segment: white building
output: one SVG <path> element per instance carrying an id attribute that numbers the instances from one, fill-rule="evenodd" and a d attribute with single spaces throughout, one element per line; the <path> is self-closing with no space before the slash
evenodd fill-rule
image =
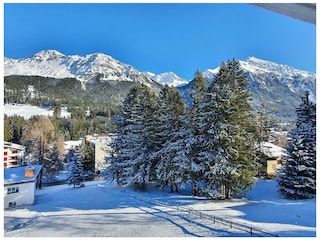
<path id="1" fill-rule="evenodd" d="M 73 141 L 65 141 L 64 144 L 64 148 L 66 154 L 70 149 L 75 149 L 80 148 L 83 143 L 83 139 L 79 139 L 81 140 Z"/>
<path id="2" fill-rule="evenodd" d="M 25 146 L 20 145 L 15 143 L 8 142 L 4 142 L 4 166 L 5 168 L 14 167 L 18 166 L 22 164 L 24 160 L 25 150 Z"/>
<path id="3" fill-rule="evenodd" d="M 41 186 L 41 175 L 42 165 L 32 165 L 30 166 L 24 166 L 8 168 L 4 168 L 4 208 L 16 207 L 17 206 L 30 205 L 34 204 L 36 187 Z"/>
<path id="4" fill-rule="evenodd" d="M 86 139 L 88 141 L 93 145 L 95 153 L 95 171 L 101 171 L 105 169 L 108 166 L 106 161 L 105 158 L 110 156 L 112 148 L 111 150 L 111 147 L 109 145 L 112 139 L 112 135 L 106 135 L 102 134 L 98 135 L 97 134 L 92 136 L 87 136 Z"/>

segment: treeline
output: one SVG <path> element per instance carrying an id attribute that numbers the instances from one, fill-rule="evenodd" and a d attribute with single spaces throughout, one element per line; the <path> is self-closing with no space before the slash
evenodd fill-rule
<path id="1" fill-rule="evenodd" d="M 191 91 L 192 103 L 187 108 L 174 87 L 164 86 L 158 97 L 144 85 L 138 85 L 132 88 L 127 95 L 117 116 L 113 118 L 116 130 L 112 143 L 113 155 L 107 159 L 111 165 L 104 174 L 107 179 L 113 180 L 123 186 L 134 184 L 139 185 L 143 191 L 147 183 L 154 183 L 163 188 L 170 187 L 172 191 L 184 187 L 188 184 L 192 185 L 192 195 L 203 195 L 213 198 L 229 198 L 235 194 L 244 193 L 254 185 L 254 178 L 258 170 L 255 145 L 259 137 L 257 122 L 252 108 L 249 103 L 250 95 L 246 88 L 246 83 L 239 61 L 233 60 L 221 64 L 220 70 L 215 79 L 209 86 L 205 86 L 205 81 L 200 71 L 195 72 L 193 89 Z"/>
<path id="2" fill-rule="evenodd" d="M 21 117 L 16 116 L 12 117 L 5 117 L 5 138 L 11 137 L 12 142 L 18 142 L 26 147 L 25 157 L 22 161 L 29 164 L 42 164 L 44 169 L 44 176 L 48 179 L 52 178 L 65 168 L 66 162 L 65 155 L 66 155 L 64 146 L 65 139 L 63 134 L 57 130 L 57 123 L 54 118 L 49 118 L 45 116 L 35 116 L 27 120 Z M 79 146 L 78 153 L 80 154 L 83 167 L 85 172 L 95 172 L 95 156 L 93 147 L 83 139 L 83 144 Z M 9 121 L 10 125 L 7 126 Z"/>
<path id="3" fill-rule="evenodd" d="M 66 78 L 60 79 L 36 76 L 17 76 L 13 75 L 4 77 L 4 103 L 19 103 L 23 104 L 28 103 L 34 105 L 49 105 L 51 106 L 58 102 L 62 105 L 69 107 L 70 106 L 75 106 L 84 105 L 92 107 L 96 105 L 106 107 L 106 105 L 119 105 L 129 90 L 131 88 L 136 84 L 135 82 L 115 81 L 101 81 L 98 77 L 93 80 L 85 82 L 81 82 L 73 78 Z"/>
<path id="4" fill-rule="evenodd" d="M 53 117 L 48 117 L 54 126 L 55 135 L 56 134 L 62 135 L 65 141 L 74 140 L 78 140 L 88 135 L 98 134 L 112 132 L 114 131 L 114 127 L 110 120 L 111 116 L 115 113 L 112 111 L 106 115 L 98 115 L 101 113 L 92 111 L 87 116 L 85 108 L 77 108 L 71 111 L 72 113 L 70 118 L 64 118 L 52 116 Z M 4 132 L 4 141 L 6 141 L 21 144 L 21 139 L 27 127 L 39 117 L 35 116 L 29 119 L 25 119 L 24 117 L 16 115 L 12 116 L 7 116 L 5 113 L 4 118 L 4 124 L 3 128 Z M 55 106 L 55 110 L 59 107 Z"/>
<path id="5" fill-rule="evenodd" d="M 124 98 L 129 90 L 137 83 L 133 82 L 124 82 L 118 81 L 114 82 L 106 81 L 101 81 L 97 79 L 82 85 L 80 81 L 71 78 L 59 79 L 34 76 L 8 76 L 4 78 L 4 102 L 14 104 L 29 104 L 39 106 L 50 107 L 54 110 L 55 116 L 50 118 L 55 127 L 55 131 L 60 133 L 64 136 L 65 140 L 77 140 L 91 134 L 113 132 L 113 126 L 110 122 L 110 118 L 118 112 L 118 106 Z M 4 140 L 19 143 L 23 132 L 24 126 L 28 125 L 29 121 L 18 116 L 9 117 L 5 115 L 4 119 L 5 123 L 5 136 Z M 60 117 L 62 107 L 71 113 L 71 118 L 64 118 Z"/>

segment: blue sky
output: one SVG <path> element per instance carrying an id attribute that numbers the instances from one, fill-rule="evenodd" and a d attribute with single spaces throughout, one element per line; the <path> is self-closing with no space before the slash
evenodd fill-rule
<path id="1" fill-rule="evenodd" d="M 250 56 L 289 65 L 295 68 L 316 73 L 316 26 L 254 6 L 243 3 L 215 3 L 197 4 L 193 3 L 165 4 L 147 3 L 115 4 L 111 3 L 85 4 L 75 3 L 39 4 L 33 3 L 29 4 L 7 3 L 4 6 L 4 56 L 14 58 L 21 58 L 30 57 L 38 51 L 48 49 L 55 49 L 67 55 L 72 54 L 85 55 L 97 52 L 105 53 L 125 63 L 132 65 L 140 71 L 150 71 L 158 74 L 164 72 L 173 71 L 178 75 L 188 80 L 192 79 L 194 74 L 197 69 L 204 71 L 209 68 L 215 68 L 223 62 L 233 58 L 244 60 Z"/>

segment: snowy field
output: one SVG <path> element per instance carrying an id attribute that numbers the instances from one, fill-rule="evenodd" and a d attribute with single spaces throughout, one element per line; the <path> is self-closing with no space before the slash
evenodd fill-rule
<path id="1" fill-rule="evenodd" d="M 48 116 L 53 116 L 53 110 L 51 110 L 48 108 L 43 108 L 26 104 L 7 104 L 5 105 L 4 106 L 4 114 L 5 114 L 9 116 L 18 115 L 23 117 L 26 119 L 28 119 L 32 117 L 33 116 L 39 115 Z M 61 111 L 61 117 L 65 117 L 66 118 L 70 117 L 70 113 L 65 110 L 67 109 L 62 108 Z"/>
<path id="2" fill-rule="evenodd" d="M 280 198 L 277 193 L 276 182 L 272 180 L 259 180 L 255 188 L 249 192 L 246 199 L 234 199 L 226 201 L 212 200 L 190 196 L 187 192 L 175 193 L 164 192 L 149 186 L 148 192 L 139 192 L 129 188 L 121 188 L 112 183 L 101 181 L 86 182 L 84 187 L 75 189 L 67 185 L 52 186 L 37 190 L 36 202 L 34 206 L 21 207 L 4 211 L 4 237 L 116 237 L 206 237 L 210 238 L 219 237 L 250 237 L 250 234 L 219 224 L 215 224 L 210 220 L 202 219 L 179 209 L 192 209 L 207 215 L 211 215 L 235 222 L 245 224 L 282 237 L 316 237 L 316 199 L 302 200 L 287 200 Z M 154 201 L 164 202 L 169 206 L 154 205 Z M 147 200 L 152 199 L 153 203 L 138 200 L 137 197 Z"/>

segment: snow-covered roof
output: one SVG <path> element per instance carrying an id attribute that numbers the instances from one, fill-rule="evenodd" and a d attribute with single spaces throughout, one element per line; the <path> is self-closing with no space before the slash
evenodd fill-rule
<path id="1" fill-rule="evenodd" d="M 4 168 L 4 185 L 16 184 L 21 183 L 31 182 L 35 181 L 40 172 L 42 168 L 42 165 L 31 165 L 27 166 L 24 166 L 8 168 Z M 25 177 L 25 172 L 27 169 L 31 169 L 33 168 L 35 170 L 34 175 L 31 177 Z"/>
<path id="2" fill-rule="evenodd" d="M 65 150 L 69 150 L 75 147 L 80 146 L 81 146 L 81 145 L 83 141 L 84 140 L 79 140 L 75 141 L 65 141 L 64 144 L 64 148 Z"/>
<path id="3" fill-rule="evenodd" d="M 287 155 L 286 150 L 276 145 L 269 142 L 262 142 L 260 148 L 261 146 L 261 151 L 267 156 L 271 158 L 275 158 Z"/>
<path id="4" fill-rule="evenodd" d="M 22 145 L 14 143 L 8 142 L 4 142 L 4 149 L 8 148 L 12 149 L 23 150 L 21 151 L 25 150 L 26 147 Z"/>

